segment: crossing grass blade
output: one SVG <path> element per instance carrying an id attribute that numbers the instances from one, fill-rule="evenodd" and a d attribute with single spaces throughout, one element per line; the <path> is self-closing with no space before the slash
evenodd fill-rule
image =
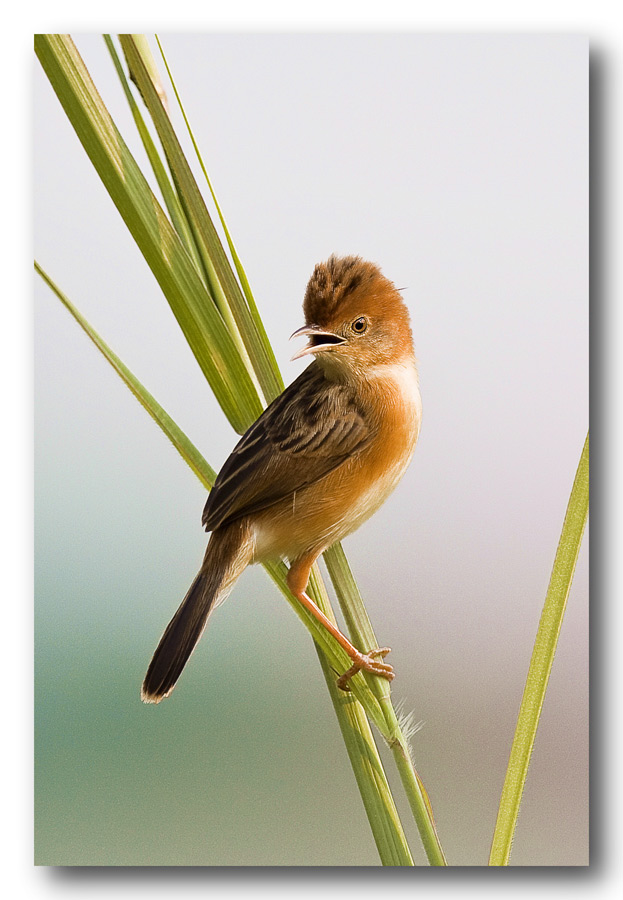
<path id="1" fill-rule="evenodd" d="M 237 343 L 247 360 L 251 371 L 256 375 L 265 401 L 270 401 L 280 393 L 282 386 L 276 375 L 274 361 L 266 352 L 264 343 L 234 274 L 206 205 L 170 120 L 151 81 L 147 68 L 132 35 L 120 35 L 119 39 L 133 78 L 139 86 L 163 147 L 175 184 L 198 248 L 212 294 Z"/>
<path id="2" fill-rule="evenodd" d="M 160 78 L 160 74 L 147 39 L 146 35 L 142 34 L 133 34 L 131 36 L 147 70 L 150 79 L 155 89 L 166 112 L 169 111 L 167 94 L 163 84 Z M 141 90 L 140 84 L 135 81 L 138 89 Z"/>
<path id="3" fill-rule="evenodd" d="M 156 278 L 187 340 L 219 403 L 237 431 L 242 434 L 262 411 L 262 403 L 225 324 L 183 244 L 157 200 L 106 109 L 69 35 L 35 35 L 35 51 L 78 137 Z"/>
<path id="4" fill-rule="evenodd" d="M 275 375 L 275 381 L 272 386 L 279 394 L 284 386 L 273 350 L 267 335 L 245 270 L 236 248 L 217 197 L 184 107 L 158 35 L 156 35 L 156 40 L 187 129 L 217 212 L 238 277 L 241 286 L 248 305 L 249 311 L 262 344 L 268 369 Z"/>
<path id="5" fill-rule="evenodd" d="M 203 277 L 201 262 L 192 234 L 179 200 L 147 126 L 129 85 L 126 75 L 110 35 L 105 34 L 104 39 L 117 73 L 142 142 L 162 195 L 172 223 L 188 253 L 192 258 L 199 274 Z"/>
<path id="6" fill-rule="evenodd" d="M 430 801 L 413 763 L 412 753 L 391 700 L 389 685 L 385 679 L 370 674 L 368 681 L 383 713 L 386 731 L 391 736 L 386 739 L 392 753 L 424 847 L 431 865 L 443 866 L 447 864 L 436 826 Z M 338 542 L 325 552 L 324 559 L 350 634 L 358 647 L 370 647 L 379 645 L 365 606 L 342 546 Z"/>

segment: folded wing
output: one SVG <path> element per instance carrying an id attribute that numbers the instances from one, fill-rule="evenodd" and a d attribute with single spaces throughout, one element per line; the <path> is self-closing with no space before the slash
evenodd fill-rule
<path id="1" fill-rule="evenodd" d="M 352 456 L 361 452 L 373 436 L 357 405 L 354 394 L 348 387 L 327 381 L 319 365 L 314 362 L 271 404 L 243 436 L 222 468 L 206 503 L 202 520 L 206 530 L 210 531 L 250 513 L 269 507 L 324 477 Z"/>

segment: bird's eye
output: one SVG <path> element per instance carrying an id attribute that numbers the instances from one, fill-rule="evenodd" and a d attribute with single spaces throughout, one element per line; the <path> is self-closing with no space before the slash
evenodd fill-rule
<path id="1" fill-rule="evenodd" d="M 368 323 L 367 318 L 363 316 L 358 318 L 352 322 L 351 327 L 352 331 L 357 334 L 362 334 L 368 329 Z"/>

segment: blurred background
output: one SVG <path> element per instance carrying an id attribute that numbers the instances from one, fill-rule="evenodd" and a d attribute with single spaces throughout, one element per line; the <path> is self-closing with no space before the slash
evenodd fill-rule
<path id="1" fill-rule="evenodd" d="M 485 866 L 530 654 L 567 502 L 588 425 L 588 44 L 577 36 L 328 35 L 162 35 L 163 44 L 287 383 L 303 369 L 287 339 L 302 322 L 301 301 L 313 265 L 333 252 L 358 254 L 377 262 L 403 292 L 411 311 L 425 411 L 416 457 L 394 496 L 345 546 L 380 641 L 393 647 L 394 697 L 423 724 L 413 739 L 414 759 L 432 800 L 442 844 L 452 865 Z M 206 492 L 46 286 L 35 279 L 36 591 L 36 863 L 51 865 L 379 865 L 375 848 L 309 636 L 261 569 L 246 570 L 229 601 L 218 610 L 172 697 L 157 708 L 141 705 L 138 689 L 156 643 L 198 568 L 207 541 L 199 523 Z M 34 240 L 37 259 L 218 470 L 235 441 L 156 284 L 77 140 L 37 61 L 34 65 Z M 588 861 L 588 569 L 585 537 L 538 735 L 510 862 L 517 866 L 585 865 Z M 102 37 L 78 34 L 75 41 L 123 136 L 142 164 L 146 161 Z M 402 815 L 417 863 L 426 862 L 405 804 Z M 388 773 L 398 800 L 402 792 L 390 760 Z"/>

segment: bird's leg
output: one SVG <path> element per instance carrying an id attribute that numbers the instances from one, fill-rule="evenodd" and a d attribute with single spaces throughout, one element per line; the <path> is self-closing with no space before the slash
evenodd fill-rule
<path id="1" fill-rule="evenodd" d="M 313 555 L 299 558 L 292 563 L 287 576 L 287 583 L 290 590 L 299 601 L 326 629 L 338 642 L 353 661 L 353 665 L 342 675 L 338 679 L 337 683 L 338 687 L 345 691 L 349 690 L 348 683 L 351 677 L 361 670 L 368 671 L 392 681 L 395 675 L 392 667 L 377 659 L 386 655 L 390 652 L 390 648 L 375 648 L 365 654 L 359 651 L 326 616 L 306 593 L 311 568 L 317 557 Z"/>

